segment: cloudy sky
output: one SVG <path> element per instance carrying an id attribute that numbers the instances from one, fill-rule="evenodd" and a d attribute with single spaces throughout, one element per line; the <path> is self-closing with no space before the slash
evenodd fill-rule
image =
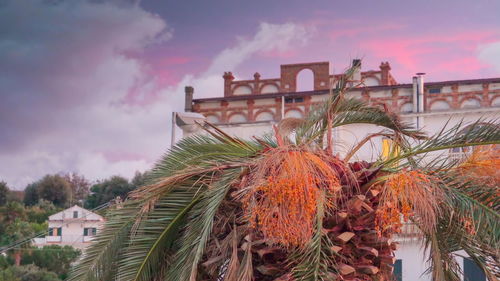
<path id="1" fill-rule="evenodd" d="M 185 85 L 194 85 L 196 98 L 222 95 L 222 72 L 231 70 L 238 78 L 249 78 L 257 70 L 264 77 L 279 77 L 279 64 L 329 60 L 336 72 L 342 71 L 352 58 L 363 57 L 363 69 L 376 69 L 381 61 L 389 61 L 398 82 L 408 82 L 414 72 L 426 72 L 429 81 L 495 77 L 500 77 L 500 0 L 425 0 L 415 1 L 377 0 L 340 1 L 336 0 L 258 0 L 248 1 L 226 0 L 191 0 L 187 1 L 159 0 L 130 1 L 114 0 L 0 0 L 0 180 L 6 181 L 11 188 L 22 189 L 29 183 L 48 173 L 77 172 L 92 180 L 101 179 L 115 174 L 131 177 L 135 171 L 147 170 L 170 145 L 170 112 L 183 110 L 183 89 Z"/>

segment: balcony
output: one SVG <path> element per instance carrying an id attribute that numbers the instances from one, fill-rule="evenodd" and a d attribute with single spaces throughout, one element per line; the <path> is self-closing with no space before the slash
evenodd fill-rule
<path id="1" fill-rule="evenodd" d="M 60 236 L 46 236 L 45 238 L 47 243 L 60 242 L 62 241 L 62 237 Z"/>

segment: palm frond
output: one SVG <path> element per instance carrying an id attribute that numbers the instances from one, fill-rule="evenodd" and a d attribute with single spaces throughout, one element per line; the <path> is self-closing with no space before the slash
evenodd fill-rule
<path id="1" fill-rule="evenodd" d="M 107 216 L 107 221 L 103 228 L 95 238 L 90 246 L 85 251 L 83 256 L 72 270 L 70 276 L 67 280 L 74 281 L 90 281 L 111 280 L 116 273 L 117 264 L 128 242 L 129 234 L 141 205 L 136 202 L 129 201 L 120 209 L 111 210 Z"/>
<path id="2" fill-rule="evenodd" d="M 235 168 L 223 172 L 219 179 L 212 184 L 202 196 L 199 203 L 196 206 L 189 214 L 187 225 L 180 241 L 181 246 L 174 257 L 175 261 L 169 269 L 166 278 L 173 281 L 180 280 L 195 280 L 198 272 L 198 265 L 204 253 L 206 244 L 209 239 L 212 229 L 215 215 L 220 205 L 224 199 L 229 189 L 240 174 L 242 170 L 241 168 Z"/>
<path id="3" fill-rule="evenodd" d="M 499 120 L 486 120 L 480 119 L 471 124 L 465 124 L 463 121 L 448 129 L 443 128 L 443 130 L 426 140 L 409 148 L 407 148 L 400 154 L 384 161 L 379 165 L 387 166 L 395 162 L 415 156 L 420 155 L 424 155 L 433 152 L 455 148 L 486 145 L 493 144 L 500 144 L 500 127 L 498 126 Z"/>
<path id="4" fill-rule="evenodd" d="M 317 204 L 316 227 L 314 235 L 306 249 L 298 250 L 291 257 L 291 261 L 298 262 L 291 271 L 296 281 L 316 281 L 333 280 L 335 274 L 331 270 L 332 266 L 334 266 L 334 262 L 331 249 L 333 244 L 329 237 L 323 232 L 323 221 L 325 214 L 325 206 L 326 196 L 323 192 L 323 196 L 319 199 Z"/>
<path id="5" fill-rule="evenodd" d="M 117 279 L 122 280 L 145 281 L 153 280 L 168 264 L 164 262 L 166 258 L 172 251 L 171 247 L 177 237 L 177 234 L 184 225 L 186 215 L 197 202 L 199 197 L 197 195 L 202 187 L 192 187 L 190 184 L 176 187 L 163 198 L 157 201 L 153 210 L 141 221 L 138 232 L 133 234 L 127 246 L 127 249 L 118 265 L 118 270 Z"/>

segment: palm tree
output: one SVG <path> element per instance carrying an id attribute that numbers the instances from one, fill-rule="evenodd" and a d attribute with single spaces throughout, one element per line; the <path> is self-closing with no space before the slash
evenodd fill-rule
<path id="1" fill-rule="evenodd" d="M 460 147 L 470 147 L 500 144 L 500 131 L 497 120 L 480 120 L 462 131 L 466 124 L 459 124 L 430 137 L 403 122 L 395 115 L 345 96 L 346 82 L 352 73 L 351 68 L 331 91 L 329 100 L 303 120 L 285 119 L 275 126 L 273 135 L 249 141 L 232 137 L 210 124 L 205 124 L 206 134 L 184 138 L 160 160 L 151 174 L 151 184 L 132 192 L 121 208 L 109 211 L 107 223 L 74 269 L 69 280 L 187 280 L 392 280 L 395 245 L 391 238 L 406 231 L 402 222 L 406 221 L 418 227 L 418 234 L 429 251 L 433 280 L 459 280 L 460 269 L 454 259 L 456 250 L 464 250 L 484 271 L 491 280 L 498 276 L 500 240 L 498 178 L 484 180 L 483 168 L 499 169 L 498 159 L 486 154 L 478 155 L 464 163 L 444 159 L 434 153 Z M 379 133 L 368 136 L 342 158 L 332 154 L 332 129 L 355 123 L 375 124 L 385 129 Z M 372 163 L 349 160 L 371 138 L 383 136 L 392 140 L 393 148 L 390 154 Z"/>

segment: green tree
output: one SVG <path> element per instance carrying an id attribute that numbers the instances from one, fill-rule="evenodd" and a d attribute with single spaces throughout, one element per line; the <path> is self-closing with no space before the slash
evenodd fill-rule
<path id="1" fill-rule="evenodd" d="M 276 126 L 272 137 L 249 141 L 232 137 L 207 123 L 207 136 L 198 135 L 183 139 L 163 158 L 152 172 L 154 184 L 135 190 L 121 208 L 110 210 L 107 222 L 72 273 L 68 280 L 131 280 L 138 281 L 161 280 L 183 281 L 194 280 L 233 280 L 243 281 L 260 280 L 391 280 L 395 246 L 391 238 L 401 232 L 401 217 L 413 223 L 420 231 L 420 239 L 427 245 L 433 280 L 457 281 L 460 269 L 456 261 L 456 251 L 463 250 L 494 280 L 499 268 L 500 233 L 498 179 L 479 181 L 474 177 L 473 163 L 463 164 L 438 157 L 434 159 L 424 158 L 428 153 L 469 146 L 500 144 L 500 127 L 497 121 L 472 123 L 470 130 L 461 135 L 462 124 L 445 129 L 436 135 L 429 137 L 401 121 L 397 116 L 345 95 L 345 85 L 355 70 L 351 69 L 338 83 L 330 98 L 303 120 L 286 119 Z M 353 124 L 370 124 L 385 128 L 382 132 L 369 136 L 340 158 L 332 153 L 332 129 Z M 376 136 L 385 136 L 394 142 L 393 152 L 372 163 L 350 161 L 357 150 Z"/>
<path id="2" fill-rule="evenodd" d="M 17 266 L 9 267 L 4 270 L 0 270 L 0 281 L 61 281 L 55 273 L 51 272 L 41 269 L 34 265 L 26 265 L 24 266 Z"/>
<path id="3" fill-rule="evenodd" d="M 37 185 L 37 183 L 31 183 L 25 188 L 24 195 L 24 204 L 27 206 L 32 206 L 37 204 L 39 200 L 38 190 Z"/>
<path id="4" fill-rule="evenodd" d="M 6 182 L 2 181 L 0 181 L 0 206 L 2 206 L 6 204 L 7 202 L 7 198 L 9 190 L 9 188 L 7 186 Z"/>
<path id="5" fill-rule="evenodd" d="M 47 175 L 36 183 L 36 187 L 38 194 L 39 199 L 43 199 L 51 202 L 55 205 L 59 207 L 67 207 L 69 204 L 72 196 L 72 192 L 71 187 L 67 180 L 63 177 L 59 175 Z"/>
<path id="6" fill-rule="evenodd" d="M 12 245 L 16 243 L 20 243 L 12 249 L 13 256 L 15 261 L 15 265 L 19 266 L 21 263 L 22 253 L 23 249 L 29 248 L 31 241 L 29 240 L 35 233 L 29 222 L 23 221 L 17 218 L 6 227 L 5 233 L 3 236 L 4 241 L 2 241 L 2 245 Z"/>
<path id="7" fill-rule="evenodd" d="M 117 197 L 121 197 L 121 199 L 125 199 L 128 193 L 133 190 L 135 186 L 129 183 L 127 179 L 119 176 L 114 176 L 110 178 L 96 184 L 91 187 L 91 195 L 88 196 L 85 202 L 85 208 L 89 209 L 93 209 L 101 205 L 117 198 Z"/>
<path id="8" fill-rule="evenodd" d="M 43 200 L 39 200 L 37 204 L 31 207 L 26 209 L 27 219 L 30 222 L 37 223 L 41 224 L 47 221 L 49 216 L 58 212 L 62 210 L 62 208 L 60 208 L 56 207 L 53 203 L 42 199 Z"/>
<path id="9" fill-rule="evenodd" d="M 134 187 L 135 188 L 141 187 L 147 184 L 148 182 L 149 177 L 149 173 L 147 171 L 142 173 L 137 171 L 131 181 L 131 183 Z"/>
<path id="10" fill-rule="evenodd" d="M 23 254 L 22 264 L 34 264 L 40 268 L 56 273 L 59 277 L 64 280 L 66 278 L 72 263 L 80 256 L 81 252 L 69 246 L 62 247 L 57 245 L 52 245 L 50 246 L 45 246 L 42 248 L 36 248 L 24 255 Z"/>

